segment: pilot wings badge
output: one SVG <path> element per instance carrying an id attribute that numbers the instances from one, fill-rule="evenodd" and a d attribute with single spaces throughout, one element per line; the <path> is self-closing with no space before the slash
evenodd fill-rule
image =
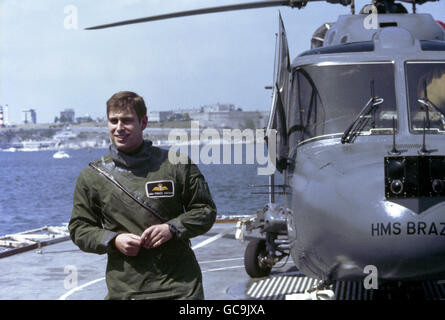
<path id="1" fill-rule="evenodd" d="M 151 181 L 147 182 L 145 186 L 146 192 L 148 198 L 154 198 L 173 197 L 174 195 L 174 184 L 172 180 L 163 180 L 161 181 Z"/>

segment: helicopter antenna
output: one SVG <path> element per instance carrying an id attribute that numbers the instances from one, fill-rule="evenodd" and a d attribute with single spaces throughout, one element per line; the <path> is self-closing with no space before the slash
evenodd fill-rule
<path id="1" fill-rule="evenodd" d="M 370 84 L 371 94 L 371 98 L 374 99 L 375 99 L 375 90 L 374 79 L 371 79 Z M 371 127 L 374 128 L 375 128 L 375 110 L 372 115 L 372 120 Z"/>
<path id="2" fill-rule="evenodd" d="M 428 130 L 430 128 L 430 124 L 429 109 L 427 105 L 425 105 L 426 117 L 427 122 L 426 125 L 428 126 Z M 424 93 L 425 101 L 428 101 L 427 86 L 426 79 L 424 82 Z"/>
<path id="3" fill-rule="evenodd" d="M 401 153 L 398 149 L 397 151 L 396 145 L 395 130 L 396 132 L 395 121 L 395 117 L 392 118 L 393 134 L 393 146 L 391 152 L 390 150 L 390 154 L 397 155 L 401 154 Z"/>
<path id="4" fill-rule="evenodd" d="M 423 139 L 422 148 L 417 152 L 421 155 L 429 154 L 433 152 L 437 152 L 439 150 L 435 149 L 429 150 L 426 148 L 426 119 L 424 116 L 424 122 L 423 135 Z"/>
<path id="5" fill-rule="evenodd" d="M 426 149 L 426 119 L 424 116 L 423 136 L 423 142 L 421 150 L 420 149 L 419 154 L 426 154 L 430 153 L 430 151 Z"/>

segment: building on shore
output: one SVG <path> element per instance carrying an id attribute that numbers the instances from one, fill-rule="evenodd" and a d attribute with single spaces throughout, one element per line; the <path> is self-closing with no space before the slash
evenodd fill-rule
<path id="1" fill-rule="evenodd" d="M 35 109 L 26 109 L 22 110 L 22 123 L 25 124 L 36 124 L 37 122 L 37 114 Z"/>
<path id="2" fill-rule="evenodd" d="M 210 105 L 206 105 L 193 109 L 178 109 L 174 111 L 152 111 L 148 112 L 148 121 L 151 122 L 178 121 L 183 121 L 187 120 L 198 121 L 200 126 L 212 128 L 255 129 L 264 128 L 267 124 L 269 113 L 269 111 L 244 111 L 240 108 L 236 108 L 234 104 L 225 104 L 217 103 Z"/>
<path id="3" fill-rule="evenodd" d="M 89 114 L 84 115 L 86 116 L 77 117 L 76 119 L 76 123 L 87 123 L 92 122 L 94 121 Z"/>
<path id="4" fill-rule="evenodd" d="M 0 128 L 2 127 L 6 127 L 10 126 L 8 114 L 8 104 L 4 105 L 5 106 L 0 105 Z"/>
<path id="5" fill-rule="evenodd" d="M 235 106 L 232 104 L 223 104 L 218 103 L 211 105 L 207 105 L 203 106 L 200 108 L 200 112 L 214 113 L 229 112 L 235 111 Z"/>
<path id="6" fill-rule="evenodd" d="M 6 126 L 4 118 L 4 111 L 2 106 L 0 104 L 0 128 L 4 127 Z"/>
<path id="7" fill-rule="evenodd" d="M 195 121 L 199 121 L 199 125 L 205 127 L 224 128 L 255 129 L 264 128 L 267 124 L 268 112 L 260 111 L 244 111 L 236 110 L 229 112 L 206 112 L 190 113 L 190 118 Z"/>
<path id="8" fill-rule="evenodd" d="M 161 122 L 168 121 L 173 114 L 173 112 L 171 111 L 149 111 L 147 115 L 148 118 L 148 122 Z"/>
<path id="9" fill-rule="evenodd" d="M 75 119 L 75 111 L 72 109 L 68 108 L 60 112 L 60 117 L 59 121 L 63 123 L 67 122 L 70 123 L 74 123 Z"/>
<path id="10" fill-rule="evenodd" d="M 240 108 L 235 108 L 235 105 L 231 104 L 222 104 L 218 103 L 216 104 L 203 106 L 197 111 L 193 111 L 189 112 L 190 118 L 195 121 L 199 121 L 199 125 L 205 127 L 241 129 L 255 129 L 264 128 L 267 124 L 269 113 L 268 111 L 244 111 Z"/>

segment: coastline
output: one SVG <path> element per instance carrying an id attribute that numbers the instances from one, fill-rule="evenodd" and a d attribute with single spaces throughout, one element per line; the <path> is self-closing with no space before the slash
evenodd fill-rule
<path id="1" fill-rule="evenodd" d="M 77 126 L 54 129 L 47 127 L 25 129 L 21 128 L 3 128 L 0 132 L 0 151 L 5 152 L 12 152 L 21 151 L 25 152 L 42 151 L 76 150 L 81 149 L 106 149 L 109 145 L 109 138 L 106 126 L 101 127 L 95 126 Z M 149 127 L 144 134 L 144 138 L 152 141 L 155 146 L 162 147 L 208 145 L 208 146 L 221 145 L 254 144 L 257 140 L 253 130 L 249 129 L 207 128 L 195 128 L 179 127 L 169 128 Z M 225 137 L 225 129 L 232 133 Z"/>

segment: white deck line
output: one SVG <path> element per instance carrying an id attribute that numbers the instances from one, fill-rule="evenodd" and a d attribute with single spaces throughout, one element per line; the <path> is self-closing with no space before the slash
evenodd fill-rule
<path id="1" fill-rule="evenodd" d="M 215 241 L 227 234 L 237 229 L 237 227 L 233 227 L 233 228 L 228 229 L 218 234 L 203 241 L 199 243 L 192 247 L 192 250 L 195 250 Z"/>
<path id="2" fill-rule="evenodd" d="M 211 269 L 203 271 L 201 272 L 204 273 L 208 272 L 221 271 L 231 269 L 240 268 L 244 268 L 244 265 L 240 266 L 235 266 L 227 267 L 219 268 Z"/>
<path id="3" fill-rule="evenodd" d="M 218 262 L 222 262 L 238 260 L 244 260 L 244 257 L 241 257 L 237 258 L 221 259 L 217 260 L 201 261 L 199 261 L 199 264 L 213 263 Z"/>
<path id="4" fill-rule="evenodd" d="M 82 289 L 100 281 L 104 280 L 105 278 L 106 277 L 102 277 L 89 282 L 83 285 L 79 286 L 76 287 L 70 290 L 66 293 L 60 297 L 59 298 L 58 300 L 66 300 L 67 297 L 71 295 L 75 292 L 82 290 Z"/>
<path id="5" fill-rule="evenodd" d="M 213 242 L 227 234 L 237 229 L 235 227 L 226 230 L 210 238 L 203 241 L 192 247 L 192 250 L 205 246 Z M 79 286 L 76 287 L 70 290 L 66 293 L 64 295 L 60 296 L 58 300 L 64 300 L 71 295 L 76 292 L 82 290 L 82 289 L 105 279 L 105 277 L 101 277 L 101 278 L 96 279 L 86 283 L 86 284 Z M 201 273 L 219 271 L 230 269 L 240 268 L 244 268 L 244 264 L 243 266 L 236 266 L 220 268 L 206 270 Z M 240 258 L 237 258 L 233 259 L 222 259 L 225 260 L 229 260 L 242 259 Z M 213 262 L 215 261 L 211 261 L 209 262 Z"/>

